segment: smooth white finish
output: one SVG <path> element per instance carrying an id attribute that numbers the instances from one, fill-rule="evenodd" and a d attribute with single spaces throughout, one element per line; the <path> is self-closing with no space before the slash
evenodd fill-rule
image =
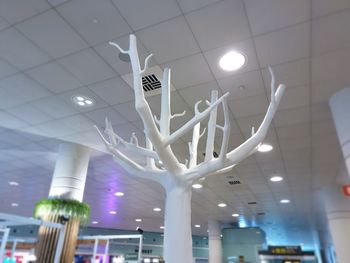
<path id="1" fill-rule="evenodd" d="M 350 198 L 343 197 L 341 186 L 337 185 L 333 185 L 324 190 L 325 201 L 325 205 L 331 234 L 336 253 L 338 263 L 348 263 L 350 256 L 349 242 L 350 230 Z"/>
<path id="2" fill-rule="evenodd" d="M 59 198 L 63 199 L 76 200 L 82 202 L 83 198 L 84 191 L 87 172 L 89 160 L 90 149 L 87 147 L 82 145 L 70 143 L 65 143 L 60 145 L 59 151 L 59 155 L 55 167 L 54 174 L 52 180 L 49 194 L 49 198 Z"/>
<path id="3" fill-rule="evenodd" d="M 96 127 L 108 150 L 113 154 L 115 161 L 128 171 L 130 175 L 137 176 L 156 181 L 164 187 L 166 192 L 164 247 L 164 255 L 166 263 L 177 263 L 179 258 L 184 263 L 191 263 L 193 259 L 192 252 L 191 221 L 191 202 L 192 184 L 199 179 L 211 175 L 215 175 L 221 170 L 236 164 L 255 152 L 266 136 L 269 126 L 276 111 L 285 89 L 285 85 L 280 85 L 275 92 L 275 79 L 270 68 L 272 78 L 271 89 L 271 101 L 264 119 L 257 131 L 252 128 L 252 136 L 242 144 L 232 151 L 228 152 L 230 129 L 229 111 L 227 103 L 228 92 L 218 99 L 218 91 L 212 91 L 211 101 L 206 101 L 207 108 L 203 111 L 199 112 L 199 104 L 203 101 L 198 101 L 194 106 L 195 116 L 182 126 L 173 132 L 170 132 L 170 121 L 176 117 L 181 117 L 184 113 L 172 114 L 170 102 L 170 70 L 166 68 L 163 75 L 162 84 L 161 113 L 159 118 L 154 116 L 145 97 L 141 77 L 146 71 L 152 54 L 147 57 L 144 64 L 144 68 L 141 68 L 137 49 L 136 36 L 130 35 L 129 49 L 125 50 L 115 43 L 110 43 L 122 53 L 130 56 L 133 75 L 133 84 L 135 99 L 135 107 L 143 123 L 146 147 L 140 146 L 134 133 L 131 138 L 129 143 L 114 132 L 110 121 L 106 118 L 106 128 L 105 132 L 108 138 Z M 189 144 L 189 156 L 185 163 L 181 163 L 173 152 L 171 146 L 192 129 L 192 140 Z M 200 132 L 200 123 L 209 117 L 205 160 L 197 165 L 197 144 L 204 132 Z M 223 136 L 218 158 L 213 158 L 213 148 L 216 130 Z M 121 151 L 121 146 L 144 159 L 146 165 L 136 162 Z M 217 125 L 217 107 L 222 107 L 224 115 L 224 125 Z"/>
<path id="4" fill-rule="evenodd" d="M 208 222 L 208 230 L 209 238 L 208 236 L 209 242 L 209 263 L 221 263 L 222 261 L 222 252 L 221 231 L 221 227 L 219 222 L 215 220 L 212 220 Z"/>
<path id="5" fill-rule="evenodd" d="M 349 176 L 350 174 L 350 120 L 349 116 L 350 108 L 350 87 L 339 91 L 331 97 L 329 102 L 332 114 L 336 129 L 338 137 L 346 164 Z"/>

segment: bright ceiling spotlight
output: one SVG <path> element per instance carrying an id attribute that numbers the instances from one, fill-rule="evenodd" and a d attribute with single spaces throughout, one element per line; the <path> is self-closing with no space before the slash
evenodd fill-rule
<path id="1" fill-rule="evenodd" d="M 142 222 L 142 219 L 135 219 L 136 222 Z"/>
<path id="2" fill-rule="evenodd" d="M 234 213 L 233 215 L 232 213 L 232 217 L 239 217 L 239 214 L 238 213 Z"/>
<path id="3" fill-rule="evenodd" d="M 194 226 L 196 227 L 194 228 L 200 228 L 202 226 L 198 224 Z"/>
<path id="4" fill-rule="evenodd" d="M 98 224 L 98 221 L 92 221 L 92 224 Z"/>
<path id="5" fill-rule="evenodd" d="M 162 211 L 160 210 L 162 209 L 157 207 L 153 209 L 153 211 L 158 212 Z"/>
<path id="6" fill-rule="evenodd" d="M 115 211 L 110 211 L 109 214 L 110 214 L 114 215 L 118 213 Z"/>
<path id="7" fill-rule="evenodd" d="M 203 187 L 201 184 L 194 184 L 191 186 L 195 189 L 199 189 Z"/>
<path id="8" fill-rule="evenodd" d="M 268 144 L 262 144 L 258 147 L 258 151 L 261 152 L 268 152 L 272 150 L 273 148 L 274 147 Z"/>
<path id="9" fill-rule="evenodd" d="M 19 206 L 18 203 L 11 203 L 11 206 L 14 207 L 18 207 Z"/>
<path id="10" fill-rule="evenodd" d="M 290 200 L 288 199 L 284 199 L 280 200 L 280 203 L 285 204 L 291 203 L 290 202 Z"/>
<path id="11" fill-rule="evenodd" d="M 241 53 L 237 51 L 230 51 L 228 52 L 220 58 L 219 63 L 220 66 L 223 70 L 228 71 L 232 71 L 237 70 L 243 66 L 245 64 L 246 60 L 245 56 Z"/>
<path id="12" fill-rule="evenodd" d="M 18 182 L 14 181 L 10 181 L 7 183 L 11 186 L 17 186 L 20 184 Z"/>
<path id="13" fill-rule="evenodd" d="M 283 181 L 283 177 L 279 176 L 274 176 L 270 178 L 270 181 L 274 182 L 278 182 Z"/>
<path id="14" fill-rule="evenodd" d="M 86 96 L 78 95 L 77 96 L 73 96 L 72 99 L 73 103 L 79 106 L 83 107 L 87 107 L 92 106 L 94 105 L 94 101 L 90 98 Z"/>
<path id="15" fill-rule="evenodd" d="M 165 227 L 164 226 L 160 226 L 160 229 L 164 229 Z"/>
<path id="16" fill-rule="evenodd" d="M 219 203 L 218 206 L 222 208 L 226 207 L 228 205 L 224 203 Z"/>
<path id="17" fill-rule="evenodd" d="M 124 196 L 124 193 L 122 192 L 116 192 L 114 195 L 119 197 Z"/>

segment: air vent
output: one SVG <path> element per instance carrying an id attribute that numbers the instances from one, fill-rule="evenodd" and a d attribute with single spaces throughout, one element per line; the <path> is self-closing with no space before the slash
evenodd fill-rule
<path id="1" fill-rule="evenodd" d="M 252 202 L 248 202 L 248 205 L 256 205 L 258 203 L 254 201 Z"/>
<path id="2" fill-rule="evenodd" d="M 232 180 L 234 181 L 229 181 L 229 184 L 232 185 L 237 185 L 241 184 L 241 181 L 237 180 Z"/>
<path id="3" fill-rule="evenodd" d="M 262 216 L 266 215 L 265 214 L 265 212 L 260 212 L 258 213 L 257 214 L 257 215 Z"/>
<path id="4" fill-rule="evenodd" d="M 142 77 L 142 82 L 144 91 L 147 92 L 153 91 L 161 88 L 161 83 L 156 76 L 157 75 L 152 74 L 150 75 L 149 75 Z"/>
<path id="5" fill-rule="evenodd" d="M 150 97 L 161 94 L 161 84 L 160 80 L 162 79 L 163 75 L 163 70 L 158 66 L 154 66 L 152 67 L 147 69 L 147 70 L 142 77 L 142 81 L 145 97 Z M 133 77 L 132 73 L 128 73 L 130 74 L 123 75 L 121 76 L 124 81 L 128 84 L 130 88 L 133 88 Z M 175 89 L 172 84 L 170 88 L 171 91 L 175 90 Z"/>

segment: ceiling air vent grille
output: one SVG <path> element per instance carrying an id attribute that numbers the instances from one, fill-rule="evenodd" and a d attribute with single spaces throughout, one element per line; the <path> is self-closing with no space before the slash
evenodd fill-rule
<path id="1" fill-rule="evenodd" d="M 148 92 L 156 90 L 161 88 L 161 83 L 156 76 L 157 75 L 151 74 L 150 75 L 144 76 L 142 78 L 143 90 L 146 92 Z"/>
<path id="2" fill-rule="evenodd" d="M 248 202 L 248 205 L 256 205 L 258 203 L 254 201 L 252 202 Z"/>
<path id="3" fill-rule="evenodd" d="M 237 185 L 241 184 L 241 181 L 237 180 L 236 180 L 229 181 L 229 184 L 232 185 Z"/>

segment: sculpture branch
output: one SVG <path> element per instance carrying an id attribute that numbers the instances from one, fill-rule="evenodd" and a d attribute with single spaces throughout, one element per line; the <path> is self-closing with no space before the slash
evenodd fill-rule
<path id="1" fill-rule="evenodd" d="M 185 124 L 179 129 L 173 133 L 167 138 L 165 139 L 164 143 L 165 147 L 173 143 L 185 134 L 190 130 L 198 123 L 200 122 L 208 116 L 212 110 L 214 110 L 216 106 L 222 102 L 229 94 L 230 93 L 226 93 L 212 104 L 206 109 L 202 112 L 199 112 L 198 107 L 198 106 L 201 101 L 198 101 L 195 106 L 195 116 Z"/>
<path id="2" fill-rule="evenodd" d="M 217 115 L 217 106 L 215 106 L 210 113 L 210 115 L 208 125 L 208 130 L 206 146 L 205 159 L 205 161 L 209 161 L 213 159 L 214 145 L 215 135 L 216 131 Z M 211 101 L 207 103 L 208 106 L 213 105 L 218 99 L 218 91 L 214 89 L 211 93 Z"/>
<path id="3" fill-rule="evenodd" d="M 219 157 L 223 162 L 226 158 L 226 157 L 229 141 L 231 127 L 230 122 L 229 115 L 229 111 L 226 99 L 224 99 L 222 103 L 224 115 L 224 125 L 221 129 L 223 132 L 223 136 L 220 153 Z"/>

